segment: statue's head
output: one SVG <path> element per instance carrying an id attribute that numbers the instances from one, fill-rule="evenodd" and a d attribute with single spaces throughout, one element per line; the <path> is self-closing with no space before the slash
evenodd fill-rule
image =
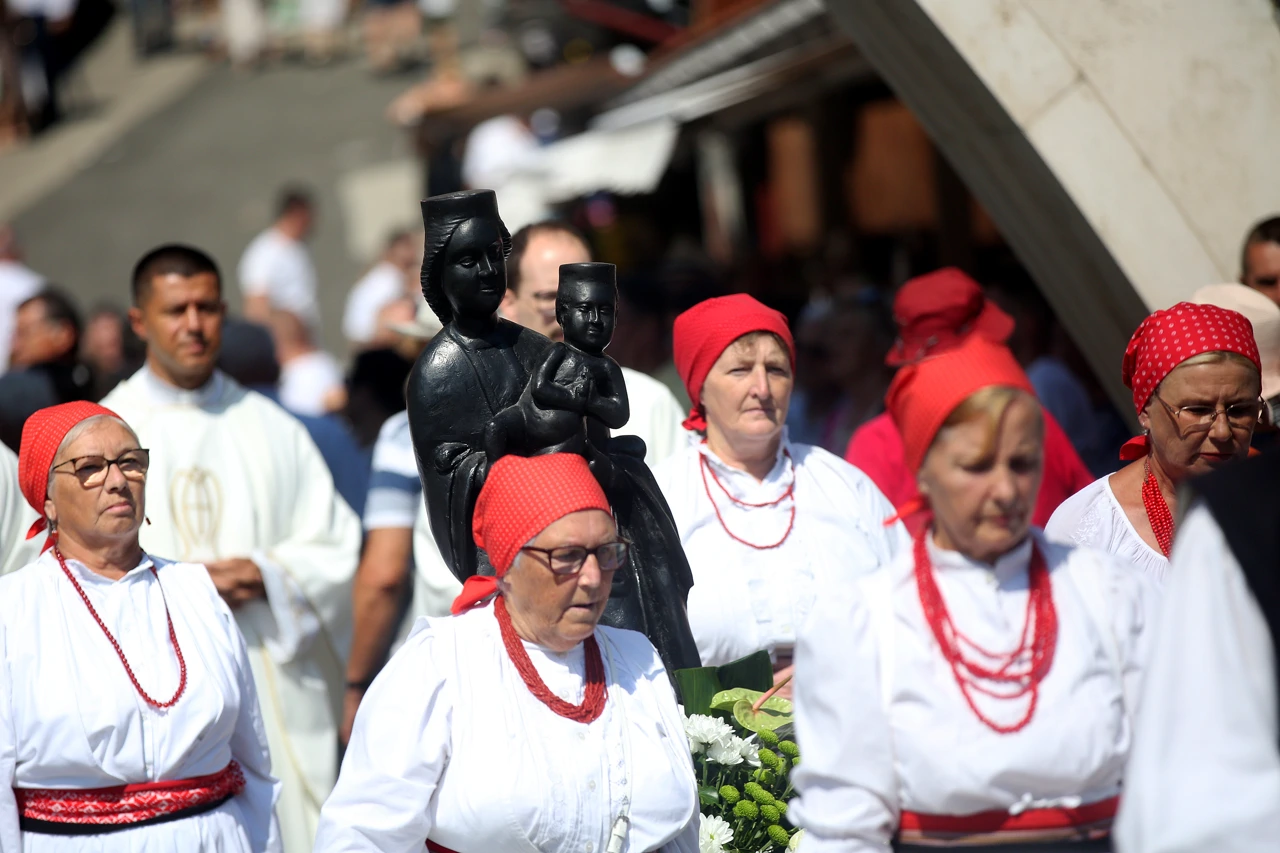
<path id="1" fill-rule="evenodd" d="M 563 330 L 565 340 L 583 350 L 599 354 L 608 345 L 615 329 L 617 305 L 616 267 L 611 263 L 574 263 L 560 265 L 556 307 L 556 317 Z"/>
<path id="2" fill-rule="evenodd" d="M 506 291 L 506 260 L 511 248 L 510 234 L 499 217 L 495 193 L 491 190 L 474 190 L 431 197 L 421 202 L 425 234 L 421 281 L 424 297 L 441 322 L 447 324 L 457 316 L 490 317 L 497 309 Z"/>

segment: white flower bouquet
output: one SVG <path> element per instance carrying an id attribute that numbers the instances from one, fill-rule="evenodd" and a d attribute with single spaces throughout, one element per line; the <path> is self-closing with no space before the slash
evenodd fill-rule
<path id="1" fill-rule="evenodd" d="M 757 853 L 795 849 L 800 835 L 785 818 L 792 794 L 791 771 L 800 759 L 799 748 L 789 737 L 793 710 L 790 701 L 747 687 L 721 689 L 707 697 L 706 684 L 722 687 L 725 676 L 752 681 L 757 684 L 773 681 L 766 655 L 762 667 L 757 659 L 754 674 L 736 664 L 716 669 L 683 670 L 676 674 L 687 704 L 685 727 L 698 778 L 701 808 L 700 853 Z"/>

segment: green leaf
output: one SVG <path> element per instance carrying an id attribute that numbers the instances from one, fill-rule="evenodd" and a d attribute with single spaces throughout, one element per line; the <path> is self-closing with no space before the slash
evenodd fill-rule
<path id="1" fill-rule="evenodd" d="M 791 702 L 775 696 L 767 700 L 758 712 L 752 710 L 753 700 L 741 699 L 734 704 L 732 713 L 736 721 L 747 730 L 757 732 L 763 729 L 773 730 L 793 722 L 793 707 Z"/>
<path id="2" fill-rule="evenodd" d="M 762 650 L 717 668 L 717 673 L 722 689 L 741 688 L 763 691 L 767 691 L 774 685 L 773 666 L 767 651 Z"/>
<path id="3" fill-rule="evenodd" d="M 719 805 L 721 801 L 721 797 L 717 788 L 709 785 L 699 786 L 699 796 L 701 805 L 706 806 L 712 806 Z"/>
<path id="4" fill-rule="evenodd" d="M 698 714 L 711 715 L 711 699 L 723 689 L 715 667 L 701 667 L 676 670 L 675 677 L 687 716 Z"/>
<path id="5" fill-rule="evenodd" d="M 738 687 L 717 692 L 711 699 L 710 707 L 714 710 L 732 713 L 737 701 L 746 700 L 752 704 L 764 695 L 764 691 L 754 690 Z"/>

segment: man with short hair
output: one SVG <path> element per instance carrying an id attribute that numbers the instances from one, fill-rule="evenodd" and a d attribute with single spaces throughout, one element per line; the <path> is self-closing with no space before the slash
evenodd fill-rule
<path id="1" fill-rule="evenodd" d="M 563 264 L 591 262 L 592 258 L 584 237 L 567 223 L 548 220 L 524 227 L 512 237 L 512 251 L 507 263 L 507 290 L 500 308 L 504 317 L 558 341 L 563 339 L 563 332 L 556 320 L 556 300 L 559 284 L 559 267 Z M 674 396 L 662 383 L 645 374 L 622 367 L 630 404 L 630 421 L 618 434 L 639 435 L 645 441 L 647 449 L 645 460 L 651 467 L 685 446 L 689 435 L 681 426 L 684 414 Z M 627 318 L 619 317 L 619 324 L 625 324 Z"/>
<path id="2" fill-rule="evenodd" d="M 1246 238 L 1242 250 L 1240 282 L 1259 291 L 1280 305 L 1280 216 L 1273 216 L 1258 223 L 1253 227 Z"/>
<path id="3" fill-rule="evenodd" d="M 252 241 L 242 255 L 238 270 L 239 283 L 245 298 L 243 313 L 246 319 L 271 326 L 273 314 L 279 312 L 291 315 L 315 338 L 321 328 L 315 268 L 306 245 L 314 223 L 314 204 L 308 190 L 290 186 L 281 193 L 275 222 Z"/>
<path id="4" fill-rule="evenodd" d="M 148 252 L 135 267 L 130 323 L 147 347 L 146 365 L 102 400 L 129 423 L 152 453 L 148 513 L 153 523 L 143 528 L 141 543 L 151 553 L 186 562 L 204 562 L 220 594 L 231 606 L 247 642 L 276 775 L 284 785 L 276 808 L 286 853 L 310 851 L 320 807 L 334 783 L 337 769 L 335 705 L 340 695 L 350 624 L 350 584 L 361 544 L 358 518 L 335 493 L 334 483 L 315 444 L 298 421 L 262 395 L 246 389 L 216 368 L 226 311 L 218 268 L 203 251 L 171 244 Z"/>
<path id="5" fill-rule="evenodd" d="M 20 445 L 22 425 L 29 416 L 39 409 L 65 402 L 93 399 L 95 389 L 93 372 L 78 359 L 78 346 L 81 330 L 81 321 L 76 308 L 65 294 L 53 288 L 46 288 L 22 303 L 17 311 L 11 356 L 12 370 L 0 376 L 0 440 L 16 451 Z"/>

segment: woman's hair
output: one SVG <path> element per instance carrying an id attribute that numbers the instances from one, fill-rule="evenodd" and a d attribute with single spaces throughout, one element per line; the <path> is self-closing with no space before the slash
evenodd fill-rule
<path id="1" fill-rule="evenodd" d="M 1259 377 L 1259 384 L 1261 381 L 1260 374 L 1256 365 L 1248 358 L 1242 354 L 1231 351 L 1212 351 L 1198 354 L 1181 362 L 1176 366 L 1170 372 L 1156 387 L 1147 403 L 1148 407 L 1152 404 L 1164 383 L 1176 371 L 1185 366 L 1231 363 L 1248 368 L 1252 374 Z"/>
<path id="2" fill-rule="evenodd" d="M 756 330 L 745 334 L 733 340 L 725 350 L 749 346 L 762 337 L 766 337 L 773 340 L 784 354 L 789 354 L 789 349 L 785 341 L 777 334 L 773 332 L 765 330 Z"/>
<path id="3" fill-rule="evenodd" d="M 46 487 L 46 495 L 52 495 L 53 487 L 54 466 L 58 464 L 57 460 L 67 447 L 71 444 L 90 427 L 102 421 L 114 421 L 122 426 L 138 441 L 137 434 L 126 422 L 119 418 L 100 414 L 87 418 L 73 426 L 63 438 L 53 456 L 53 460 L 48 475 L 48 481 Z"/>
<path id="4" fill-rule="evenodd" d="M 952 411 L 943 424 L 934 440 L 934 444 L 946 429 L 981 419 L 985 420 L 987 425 L 987 433 L 980 458 L 985 460 L 994 454 L 1000 425 L 1010 405 L 1019 398 L 1033 399 L 1026 391 L 1008 386 L 987 386 L 974 392 Z M 1043 435 L 1044 419 L 1037 404 L 1036 409 L 1038 426 Z"/>
<path id="5" fill-rule="evenodd" d="M 441 284 L 441 269 L 446 249 L 455 231 L 461 224 L 475 216 L 473 212 L 460 213 L 456 215 L 432 219 L 425 224 L 424 253 L 420 276 L 421 289 L 425 300 L 442 324 L 448 324 L 453 318 L 453 312 Z M 511 253 L 512 242 L 510 233 L 500 219 L 496 219 L 503 246 L 504 263 Z"/>

